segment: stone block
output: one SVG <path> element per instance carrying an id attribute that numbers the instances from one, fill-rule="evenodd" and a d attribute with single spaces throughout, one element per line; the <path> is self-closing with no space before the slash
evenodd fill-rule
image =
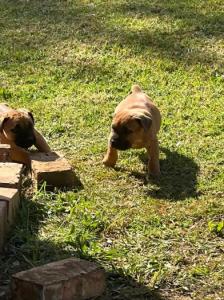
<path id="1" fill-rule="evenodd" d="M 10 145 L 6 144 L 0 144 L 0 162 L 7 162 L 11 161 L 10 154 L 11 149 Z"/>
<path id="2" fill-rule="evenodd" d="M 0 186 L 0 201 L 2 202 L 4 201 L 7 205 L 7 220 L 10 226 L 11 225 L 12 225 L 15 219 L 20 200 L 19 193 L 18 189 L 10 188 L 1 188 Z"/>
<path id="3" fill-rule="evenodd" d="M 20 163 L 26 165 L 30 165 L 30 161 L 29 152 L 19 147 L 13 147 L 13 149 L 10 145 L 6 144 L 0 144 L 0 162 L 11 162 Z"/>
<path id="4" fill-rule="evenodd" d="M 8 228 L 7 225 L 7 206 L 6 202 L 2 201 L 0 201 L 0 253 L 3 250 L 4 242 Z"/>
<path id="5" fill-rule="evenodd" d="M 99 296 L 104 292 L 105 286 L 105 272 L 101 267 L 94 263 L 79 259 L 72 258 L 52 263 L 15 274 L 12 279 L 12 290 L 13 300 L 83 300 Z"/>
<path id="6" fill-rule="evenodd" d="M 21 179 L 21 175 L 23 170 L 23 166 L 22 164 L 6 162 L 7 163 L 0 163 L 0 187 L 13 188 L 18 188 L 20 187 Z"/>
<path id="7" fill-rule="evenodd" d="M 36 187 L 38 187 L 46 181 L 46 188 L 51 189 L 55 187 L 60 188 L 74 188 L 81 185 L 80 181 L 74 172 L 72 167 L 64 157 L 58 153 L 54 152 L 48 153 L 35 152 L 31 153 L 32 171 L 33 177 Z"/>

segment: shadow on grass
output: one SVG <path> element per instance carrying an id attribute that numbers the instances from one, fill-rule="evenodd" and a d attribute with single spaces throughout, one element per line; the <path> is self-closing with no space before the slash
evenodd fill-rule
<path id="1" fill-rule="evenodd" d="M 179 200 L 183 200 L 190 197 L 196 198 L 199 194 L 197 190 L 197 175 L 199 168 L 197 164 L 192 159 L 185 156 L 175 151 L 171 151 L 165 148 L 161 148 L 161 151 L 166 154 L 166 159 L 160 160 L 161 170 L 161 176 L 157 179 L 152 178 L 147 182 L 144 174 L 136 172 L 132 172 L 131 175 L 143 181 L 144 185 L 147 187 L 146 191 L 147 195 L 158 199 Z M 145 164 L 147 163 L 147 157 L 141 153 L 139 156 L 141 161 Z"/>
<path id="2" fill-rule="evenodd" d="M 78 241 L 62 243 L 56 243 L 50 240 L 40 240 L 38 237 L 38 232 L 48 217 L 46 206 L 35 201 L 28 200 L 25 198 L 22 202 L 15 228 L 11 233 L 11 236 L 6 244 L 4 253 L 0 255 L 0 300 L 12 300 L 10 296 L 10 281 L 12 274 L 51 262 L 64 259 L 70 257 L 74 257 L 89 260 L 101 264 L 101 261 L 99 257 L 90 256 L 82 250 L 80 243 Z M 99 300 L 143 300 L 147 299 L 156 300 L 160 300 L 164 299 L 158 293 L 137 282 L 133 278 L 125 276 L 120 269 L 116 270 L 113 266 L 113 271 L 106 272 L 106 281 L 107 285 L 105 293 L 96 299 Z"/>
<path id="3" fill-rule="evenodd" d="M 209 7 L 205 5 L 201 8 L 188 1 L 144 1 L 145 0 L 136 2 L 130 1 L 123 2 L 113 6 L 114 12 L 119 12 L 120 16 L 132 20 L 146 20 L 150 18 L 155 22 L 155 29 L 150 29 L 147 25 L 137 29 L 136 26 L 116 26 L 112 32 L 111 37 L 117 36 L 117 42 L 130 48 L 136 49 L 140 52 L 146 51 L 151 48 L 162 57 L 166 57 L 175 61 L 187 62 L 189 64 L 196 64 L 199 62 L 203 64 L 208 64 L 212 63 L 223 58 L 214 51 L 206 50 L 204 46 L 205 41 L 215 37 L 222 38 L 224 29 L 224 13 L 220 10 L 213 10 Z M 161 27 L 156 26 L 156 20 L 161 23 Z"/>
<path id="4" fill-rule="evenodd" d="M 210 39 L 214 37 L 220 38 L 223 33 L 224 22 L 223 13 L 219 10 L 213 11 L 206 7 L 205 13 L 201 13 L 200 9 L 186 1 L 151 1 L 142 1 L 134 3 L 129 1 L 118 3 L 114 1 L 96 4 L 92 3 L 90 4 L 79 1 L 72 2 L 70 1 L 56 1 L 49 0 L 45 1 L 3 1 L 2 8 L 4 8 L 4 26 L 2 26 L 2 42 L 5 49 L 2 54 L 3 60 L 5 55 L 8 56 L 7 51 L 9 51 L 11 59 L 20 60 L 26 62 L 34 58 L 38 61 L 40 56 L 45 55 L 40 50 L 59 46 L 60 42 L 70 41 L 72 42 L 79 41 L 87 44 L 99 46 L 106 41 L 111 45 L 118 44 L 123 48 L 124 46 L 135 51 L 135 55 L 141 54 L 150 48 L 160 55 L 168 58 L 186 63 L 194 64 L 199 62 L 207 64 L 219 59 L 218 55 L 215 50 L 206 52 L 201 45 L 206 39 Z M 158 17 L 161 24 L 167 23 L 168 18 L 170 30 L 165 25 L 160 28 L 151 29 L 146 26 L 139 28 L 128 26 L 116 22 L 116 20 L 127 18 L 133 21 L 143 18 L 156 18 Z M 199 46 L 194 48 L 196 42 Z M 177 21 L 178 27 L 174 24 Z"/>

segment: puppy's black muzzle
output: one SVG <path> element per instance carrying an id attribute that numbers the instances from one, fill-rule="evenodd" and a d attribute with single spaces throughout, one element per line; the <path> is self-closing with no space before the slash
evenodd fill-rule
<path id="1" fill-rule="evenodd" d="M 34 135 L 29 136 L 23 135 L 21 136 L 16 136 L 16 138 L 15 142 L 17 146 L 27 149 L 31 147 L 31 146 L 35 144 L 36 140 Z"/>
<path id="2" fill-rule="evenodd" d="M 126 150 L 130 148 L 131 146 L 129 142 L 125 140 L 122 140 L 122 141 L 118 138 L 112 138 L 110 141 L 111 146 L 116 149 L 119 150 Z"/>

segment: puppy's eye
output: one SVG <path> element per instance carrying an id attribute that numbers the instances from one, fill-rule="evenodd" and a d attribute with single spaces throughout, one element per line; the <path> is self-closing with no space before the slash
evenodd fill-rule
<path id="1" fill-rule="evenodd" d="M 18 123 L 12 130 L 11 128 L 11 132 L 16 133 L 21 129 L 20 125 Z"/>
<path id="2" fill-rule="evenodd" d="M 32 125 L 34 124 L 30 123 L 27 125 L 27 130 L 32 130 L 34 126 Z"/>
<path id="3" fill-rule="evenodd" d="M 123 128 L 125 134 L 130 134 L 134 132 L 130 129 L 126 127 Z"/>

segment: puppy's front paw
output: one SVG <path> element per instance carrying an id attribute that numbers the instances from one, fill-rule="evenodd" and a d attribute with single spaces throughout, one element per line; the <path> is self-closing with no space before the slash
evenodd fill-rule
<path id="1" fill-rule="evenodd" d="M 159 169 L 154 169 L 156 170 L 149 170 L 148 174 L 152 177 L 156 178 L 160 177 L 161 173 Z"/>
<path id="2" fill-rule="evenodd" d="M 160 172 L 153 172 L 149 171 L 146 173 L 145 182 L 147 184 L 151 182 L 158 182 L 160 179 Z"/>
<path id="3" fill-rule="evenodd" d="M 150 175 L 154 178 L 159 178 L 161 174 L 160 172 L 155 172 L 157 173 L 153 172 L 154 173 L 150 172 Z"/>
<path id="4" fill-rule="evenodd" d="M 111 161 L 108 157 L 104 157 L 103 161 L 102 161 L 105 166 L 110 167 L 114 167 L 116 163 L 116 161 L 112 160 Z"/>
<path id="5" fill-rule="evenodd" d="M 150 176 L 155 177 L 155 178 L 160 176 L 161 172 L 160 174 L 160 166 L 158 161 L 154 162 L 155 161 L 150 161 L 148 167 L 148 173 Z"/>

